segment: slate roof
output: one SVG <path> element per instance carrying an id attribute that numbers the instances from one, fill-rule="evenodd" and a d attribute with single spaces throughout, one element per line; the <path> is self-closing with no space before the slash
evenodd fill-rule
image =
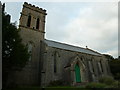
<path id="1" fill-rule="evenodd" d="M 101 56 L 103 55 L 99 53 L 90 49 L 86 48 L 79 47 L 77 46 L 69 45 L 67 44 L 54 41 L 48 40 L 45 39 L 44 41 L 48 46 L 62 49 L 73 51 L 80 52 L 93 55 Z"/>

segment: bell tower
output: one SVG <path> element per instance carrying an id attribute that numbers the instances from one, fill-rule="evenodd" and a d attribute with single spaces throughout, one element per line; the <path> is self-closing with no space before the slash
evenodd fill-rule
<path id="1" fill-rule="evenodd" d="M 23 7 L 20 18 L 19 20 L 20 20 L 19 24 L 20 32 L 19 32 L 22 39 L 22 43 L 28 47 L 28 52 L 30 53 L 30 57 L 28 62 L 27 63 L 27 64 L 23 70 L 24 71 L 20 71 L 22 72 L 17 73 L 18 79 L 16 79 L 17 84 L 24 85 L 40 85 L 40 76 L 41 78 L 40 74 L 41 70 L 40 72 L 40 61 L 41 63 L 40 57 L 40 53 L 41 41 L 44 40 L 45 28 L 45 16 L 47 15 L 46 10 L 43 9 L 35 6 L 35 5 L 28 4 L 26 1 L 23 5 Z"/>
<path id="2" fill-rule="evenodd" d="M 19 28 L 22 30 L 27 30 L 29 32 L 35 33 L 39 33 L 40 34 L 39 39 L 42 39 L 40 40 L 44 39 L 45 27 L 45 16 L 47 15 L 46 10 L 38 7 L 35 7 L 35 5 L 28 4 L 26 1 L 23 5 L 23 8 L 21 13 L 20 20 Z"/>

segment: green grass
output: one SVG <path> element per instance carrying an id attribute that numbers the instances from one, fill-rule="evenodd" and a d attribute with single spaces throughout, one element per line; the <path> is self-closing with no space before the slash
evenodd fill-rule
<path id="1" fill-rule="evenodd" d="M 51 88 L 51 90 L 55 89 L 59 90 L 57 89 L 62 89 L 75 90 L 73 89 L 77 90 L 75 89 L 80 90 L 80 89 L 81 88 L 81 90 L 90 90 L 82 87 L 80 87 L 67 86 L 52 86 L 50 87 L 44 87 L 44 90 L 50 90 Z M 43 86 L 42 88 L 40 87 L 18 87 L 20 88 L 7 89 L 2 89 L 5 90 L 43 90 Z"/>
<path id="2" fill-rule="evenodd" d="M 45 87 L 48 88 L 74 88 L 76 87 L 68 86 L 53 86 L 49 87 Z"/>

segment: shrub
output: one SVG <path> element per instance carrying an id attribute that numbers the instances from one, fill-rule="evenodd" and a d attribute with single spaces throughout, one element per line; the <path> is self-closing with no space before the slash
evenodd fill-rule
<path id="1" fill-rule="evenodd" d="M 112 77 L 106 76 L 102 77 L 99 79 L 100 84 L 101 83 L 103 83 L 107 85 L 113 85 L 111 84 L 115 82 L 115 81 Z"/>
<path id="2" fill-rule="evenodd" d="M 106 86 L 106 84 L 101 83 L 97 83 L 93 82 L 88 84 L 84 87 L 89 88 L 105 88 Z"/>
<path id="3" fill-rule="evenodd" d="M 114 81 L 112 84 L 113 88 L 118 88 L 119 81 L 118 83 L 118 81 Z"/>
<path id="4" fill-rule="evenodd" d="M 54 80 L 56 81 L 51 81 L 48 86 L 63 86 L 64 84 L 65 83 L 61 80 Z"/>
<path id="5" fill-rule="evenodd" d="M 116 80 L 120 80 L 120 73 L 116 73 L 114 76 L 114 77 Z"/>
<path id="6" fill-rule="evenodd" d="M 118 88 L 119 86 L 118 85 L 118 81 L 114 81 L 111 85 L 108 85 L 104 88 Z"/>
<path id="7" fill-rule="evenodd" d="M 118 88 L 120 88 L 120 81 L 118 81 Z"/>

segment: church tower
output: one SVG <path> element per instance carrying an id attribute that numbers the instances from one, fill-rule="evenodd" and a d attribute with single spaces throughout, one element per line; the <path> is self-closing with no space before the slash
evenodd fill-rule
<path id="1" fill-rule="evenodd" d="M 23 8 L 21 13 L 20 20 L 19 24 L 20 32 L 19 32 L 22 39 L 23 44 L 27 46 L 28 48 L 28 52 L 31 54 L 28 62 L 26 66 L 21 73 L 19 73 L 18 77 L 19 77 L 17 81 L 18 84 L 31 85 L 39 85 L 40 83 L 40 54 L 41 53 L 40 50 L 41 44 L 40 44 L 43 39 L 44 41 L 45 27 L 45 16 L 47 15 L 46 10 L 43 9 L 27 3 L 26 1 L 23 5 Z M 21 76 L 21 80 L 20 78 Z"/>
<path id="2" fill-rule="evenodd" d="M 26 1 L 23 6 L 22 13 L 21 11 L 20 24 L 19 25 L 20 29 L 26 31 L 27 29 L 27 33 L 31 33 L 31 32 L 35 34 L 38 33 L 39 33 L 40 37 L 39 35 L 39 39 L 43 40 L 44 39 L 45 27 L 45 17 L 47 14 L 46 15 L 46 10 L 41 9 L 43 8 L 35 7 L 34 5 L 28 4 Z M 29 34 L 28 36 L 30 36 Z M 32 36 L 31 38 L 33 38 Z"/>

